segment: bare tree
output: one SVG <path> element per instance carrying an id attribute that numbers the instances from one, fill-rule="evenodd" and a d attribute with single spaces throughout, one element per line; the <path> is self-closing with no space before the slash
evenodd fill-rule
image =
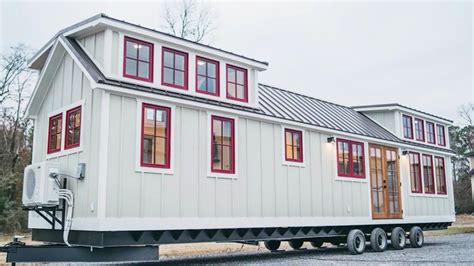
<path id="1" fill-rule="evenodd" d="M 192 0 L 179 0 L 181 1 L 165 2 L 164 12 L 163 13 L 162 18 L 164 22 L 164 30 L 173 35 L 201 43 L 205 43 L 209 38 L 211 34 L 215 29 L 215 17 L 209 5 L 202 1 Z"/>
<path id="2" fill-rule="evenodd" d="M 25 46 L 20 44 L 20 45 L 11 48 L 10 52 L 0 57 L 0 68 L 1 72 L 0 79 L 0 105 L 5 101 L 9 94 L 11 85 L 19 75 L 23 73 L 26 69 L 27 55 L 25 52 L 26 50 Z"/>
<path id="3" fill-rule="evenodd" d="M 460 116 L 464 121 L 467 125 L 474 126 L 474 103 L 469 103 L 462 105 L 459 109 L 459 114 Z"/>

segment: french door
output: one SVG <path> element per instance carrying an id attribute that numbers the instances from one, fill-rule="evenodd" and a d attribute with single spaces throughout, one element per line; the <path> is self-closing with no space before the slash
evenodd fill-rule
<path id="1" fill-rule="evenodd" d="M 373 219 L 396 218 L 402 218 L 401 196 L 400 189 L 399 167 L 398 154 L 398 149 L 379 145 L 369 144 L 370 172 L 371 198 Z"/>

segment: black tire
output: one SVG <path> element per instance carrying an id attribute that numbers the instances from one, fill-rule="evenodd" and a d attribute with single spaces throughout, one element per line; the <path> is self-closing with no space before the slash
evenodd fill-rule
<path id="1" fill-rule="evenodd" d="M 423 232 L 421 228 L 417 226 L 415 226 L 410 229 L 410 233 L 409 237 L 410 241 L 410 246 L 414 248 L 420 248 L 423 246 L 424 242 L 424 236 Z"/>
<path id="2" fill-rule="evenodd" d="M 399 250 L 404 249 L 406 245 L 406 232 L 400 227 L 396 227 L 392 230 L 391 235 L 391 244 L 394 249 Z"/>
<path id="3" fill-rule="evenodd" d="M 366 243 L 365 235 L 364 234 L 361 230 L 357 229 L 352 229 L 349 233 L 347 237 L 347 247 L 350 253 L 354 255 L 358 255 L 363 253 L 365 251 Z"/>
<path id="4" fill-rule="evenodd" d="M 289 243 L 290 247 L 294 249 L 295 250 L 296 250 L 300 249 L 303 245 L 304 241 L 300 239 L 292 239 L 294 240 L 290 240 Z"/>
<path id="5" fill-rule="evenodd" d="M 380 228 L 376 228 L 372 230 L 370 238 L 370 242 L 372 249 L 373 250 L 377 252 L 382 252 L 386 250 L 387 246 L 387 236 L 384 230 Z"/>
<path id="6" fill-rule="evenodd" d="M 268 240 L 270 241 L 265 241 L 264 244 L 267 249 L 271 251 L 277 251 L 280 246 L 281 242 L 277 240 Z"/>
<path id="7" fill-rule="evenodd" d="M 321 248 L 324 243 L 323 240 L 317 239 L 313 239 L 315 240 L 311 240 L 310 243 L 314 248 Z"/>

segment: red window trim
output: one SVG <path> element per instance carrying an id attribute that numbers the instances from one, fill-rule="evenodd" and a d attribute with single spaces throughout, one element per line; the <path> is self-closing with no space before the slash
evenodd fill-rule
<path id="1" fill-rule="evenodd" d="M 65 130 L 66 134 L 65 135 L 65 149 L 71 149 L 77 147 L 79 147 L 81 143 L 82 125 L 82 118 L 83 120 L 82 113 L 82 107 L 81 105 L 67 111 L 66 113 Z M 70 113 L 74 113 L 72 112 L 79 112 L 80 114 L 80 119 L 79 134 L 79 138 L 78 143 L 68 144 L 68 140 L 69 132 L 68 128 L 69 118 Z"/>
<path id="2" fill-rule="evenodd" d="M 62 147 L 61 141 L 63 129 L 63 124 L 62 113 L 59 113 L 59 114 L 52 116 L 49 118 L 48 129 L 48 137 L 47 150 L 47 154 L 50 154 L 61 151 L 61 145 Z M 57 119 L 57 118 L 61 118 L 61 132 L 59 132 L 60 140 L 60 146 L 55 149 L 51 149 L 51 132 L 52 120 Z"/>
<path id="3" fill-rule="evenodd" d="M 438 128 L 442 128 L 442 133 L 443 131 L 442 138 L 442 143 L 439 143 L 438 141 L 438 145 L 441 146 L 446 146 L 446 133 L 444 125 L 442 125 L 436 124 L 436 131 L 438 131 Z M 439 134 L 438 135 L 439 137 Z"/>
<path id="4" fill-rule="evenodd" d="M 418 168 L 419 174 L 418 181 L 420 185 L 420 191 L 413 190 L 413 184 L 411 184 L 411 192 L 414 193 L 423 193 L 423 189 L 422 174 L 422 159 L 420 155 L 420 153 L 416 152 L 409 152 L 409 153 L 417 156 L 418 158 Z M 411 182 L 411 168 L 412 166 L 410 161 L 409 159 L 410 175 L 410 184 Z"/>
<path id="5" fill-rule="evenodd" d="M 211 154 L 210 162 L 211 164 L 211 172 L 215 173 L 234 174 L 235 174 L 235 120 L 231 118 L 229 118 L 218 116 L 212 115 L 211 118 L 211 132 L 210 136 Z M 231 169 L 229 170 L 214 169 L 213 161 L 214 155 L 213 142 L 214 120 L 227 121 L 231 123 L 231 131 L 232 141 L 231 139 L 232 148 L 231 150 L 232 154 Z"/>
<path id="6" fill-rule="evenodd" d="M 415 132 L 415 137 L 417 141 L 421 141 L 424 142 L 425 140 L 425 124 L 424 120 L 419 118 L 417 118 L 413 119 L 415 120 L 414 124 L 415 126 L 414 130 Z M 421 134 L 422 132 L 421 137 L 423 138 L 419 139 L 417 135 L 418 134 L 417 131 L 418 131 L 416 127 L 417 123 L 416 122 L 419 121 L 421 122 Z"/>
<path id="7" fill-rule="evenodd" d="M 436 156 L 435 155 L 436 168 L 438 164 L 438 159 L 442 161 L 443 162 L 443 166 L 444 176 L 443 174 L 444 180 L 445 190 L 444 192 L 440 192 L 438 189 L 438 187 L 436 187 L 436 190 L 437 194 L 442 195 L 447 195 L 447 190 L 446 173 L 446 167 L 444 157 Z M 436 181 L 438 181 L 437 172 L 435 177 L 436 179 Z M 439 185 L 438 182 L 437 185 Z"/>
<path id="8" fill-rule="evenodd" d="M 196 56 L 195 71 L 195 92 L 215 96 L 219 97 L 220 95 L 220 65 L 219 61 L 214 60 L 206 58 L 200 56 Z M 216 92 L 214 93 L 210 93 L 206 91 L 199 90 L 198 83 L 198 61 L 204 61 L 207 63 L 211 63 L 216 65 Z M 207 68 L 206 70 L 206 75 L 207 73 Z M 208 77 L 207 75 L 206 78 Z"/>
<path id="9" fill-rule="evenodd" d="M 303 137 L 303 133 L 301 130 L 297 130 L 293 129 L 285 128 L 284 132 L 285 148 L 284 146 L 285 156 L 285 161 L 302 163 L 304 160 L 304 154 L 303 149 L 304 151 Z M 286 135 L 287 132 L 291 132 L 293 134 L 298 134 L 300 138 L 300 158 L 296 159 L 288 158 L 287 156 L 287 152 L 286 150 L 288 146 Z M 293 143 L 291 146 L 293 147 Z"/>
<path id="10" fill-rule="evenodd" d="M 431 174 L 433 186 L 434 187 L 433 192 L 429 192 L 425 191 L 425 185 L 423 181 L 423 189 L 425 194 L 435 194 L 436 192 L 436 188 L 434 172 L 434 165 L 433 156 L 428 154 L 422 154 L 422 158 L 423 160 L 423 157 L 429 157 L 431 164 Z M 422 159 L 423 170 L 423 177 L 425 173 L 424 172 L 424 159 L 423 161 Z"/>
<path id="11" fill-rule="evenodd" d="M 362 142 L 355 141 L 351 140 L 338 138 L 336 142 L 336 164 L 337 168 L 338 176 L 364 179 L 366 178 L 365 159 L 365 150 L 364 143 Z M 349 160 L 350 172 L 349 174 L 341 173 L 339 170 L 339 144 L 340 142 L 344 142 L 349 143 Z M 361 160 L 362 165 L 361 169 L 363 170 L 363 174 L 361 175 L 355 175 L 353 171 L 352 149 L 352 148 L 352 144 L 360 144 L 362 147 L 362 162 Z"/>
<path id="12" fill-rule="evenodd" d="M 226 64 L 226 74 L 225 72 L 226 80 L 226 98 L 232 100 L 249 103 L 248 102 L 248 74 L 247 69 L 239 67 L 234 65 L 228 64 Z M 231 68 L 235 70 L 243 71 L 244 73 L 244 98 L 242 99 L 235 97 L 231 97 L 228 92 L 228 87 L 229 83 L 228 78 L 228 69 Z M 237 87 L 236 89 L 236 96 L 237 94 Z M 237 81 L 234 83 L 237 84 Z"/>
<path id="13" fill-rule="evenodd" d="M 404 114 L 403 116 L 402 114 L 402 122 L 403 134 L 404 138 L 410 139 L 414 139 L 413 124 L 413 117 Z M 411 138 L 410 136 L 406 136 L 405 133 L 405 126 L 404 122 L 405 118 L 404 120 L 405 116 L 407 118 L 409 118 L 410 124 Z"/>
<path id="14" fill-rule="evenodd" d="M 145 167 L 162 168 L 169 169 L 171 160 L 171 129 L 171 108 L 147 103 L 142 103 L 142 110 L 141 129 L 140 152 L 140 166 Z M 146 114 L 145 109 L 146 107 L 160 110 L 167 112 L 167 123 L 166 125 L 168 129 L 167 132 L 166 137 L 168 141 L 166 143 L 166 153 L 167 155 L 165 159 L 165 164 L 146 163 L 143 161 L 144 135 L 144 123 Z"/>
<path id="15" fill-rule="evenodd" d="M 161 70 L 161 83 L 162 85 L 171 87 L 184 90 L 188 90 L 188 53 L 162 46 Z M 184 56 L 184 84 L 183 86 L 179 86 L 171 83 L 168 83 L 164 81 L 164 67 L 165 69 L 164 62 L 164 54 L 165 52 L 169 52 L 174 54 L 178 54 Z"/>
<path id="16" fill-rule="evenodd" d="M 154 45 L 155 44 L 144 41 L 136 39 L 131 37 L 125 36 L 124 39 L 124 45 L 123 66 L 123 76 L 128 78 L 149 82 L 153 82 L 153 76 L 154 54 Z M 149 47 L 150 51 L 149 57 L 150 61 L 148 62 L 149 66 L 149 78 L 142 78 L 138 76 L 138 62 L 137 64 L 137 76 L 126 74 L 126 67 L 127 41 L 133 42 L 139 44 L 144 45 Z M 137 60 L 138 61 L 138 57 Z"/>
<path id="17" fill-rule="evenodd" d="M 436 144 L 436 128 L 434 123 L 432 122 L 426 121 L 427 136 L 428 134 L 429 136 L 428 132 L 429 124 L 432 125 L 433 133 L 432 131 L 433 135 L 433 141 L 431 142 L 428 137 L 428 135 L 426 139 L 427 139 L 427 143 L 434 144 Z"/>

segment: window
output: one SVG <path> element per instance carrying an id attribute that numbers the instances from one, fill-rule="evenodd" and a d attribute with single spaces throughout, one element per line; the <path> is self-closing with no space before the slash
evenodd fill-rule
<path id="1" fill-rule="evenodd" d="M 436 168 L 435 168 L 437 188 L 437 193 L 440 194 L 447 194 L 446 179 L 445 169 L 444 158 L 442 157 L 435 157 L 435 164 Z"/>
<path id="2" fill-rule="evenodd" d="M 187 90 L 188 76 L 188 71 L 187 73 L 188 65 L 188 54 L 186 53 L 163 47 L 162 54 L 162 85 L 165 85 L 181 89 Z"/>
<path id="3" fill-rule="evenodd" d="M 298 162 L 303 162 L 303 144 L 302 131 L 289 129 L 285 129 L 285 160 L 287 161 Z"/>
<path id="4" fill-rule="evenodd" d="M 430 194 L 434 194 L 435 192 L 435 188 L 433 172 L 433 163 L 432 156 L 423 154 L 422 158 L 423 160 L 423 167 L 424 185 L 424 189 L 425 193 Z"/>
<path id="5" fill-rule="evenodd" d="M 124 77 L 126 77 L 145 81 L 152 82 L 153 80 L 153 44 L 146 42 L 130 38 L 131 37 L 125 37 L 124 50 L 124 62 L 123 73 Z"/>
<path id="6" fill-rule="evenodd" d="M 247 102 L 248 100 L 247 75 L 247 69 L 240 68 L 235 66 L 227 65 L 227 99 L 237 100 L 238 101 Z"/>
<path id="7" fill-rule="evenodd" d="M 422 184 L 421 171 L 420 158 L 420 154 L 418 153 L 410 152 L 409 155 L 410 172 L 411 188 L 412 193 L 422 193 Z"/>
<path id="8" fill-rule="evenodd" d="M 211 119 L 212 128 L 211 145 L 211 171 L 219 173 L 227 173 L 231 174 L 235 173 L 235 149 L 234 120 L 232 119 L 215 116 L 212 116 Z"/>
<path id="9" fill-rule="evenodd" d="M 147 167 L 166 168 L 170 168 L 170 143 L 171 129 L 170 125 L 171 117 L 171 109 L 167 107 L 158 106 L 144 103 L 142 106 L 142 130 L 141 137 L 142 135 L 141 144 L 141 165 Z"/>
<path id="10" fill-rule="evenodd" d="M 338 139 L 337 142 L 337 149 L 338 171 L 338 176 L 361 178 L 365 178 L 364 155 L 364 147 L 363 143 L 353 141 Z"/>
<path id="11" fill-rule="evenodd" d="M 424 127 L 424 121 L 421 119 L 415 118 L 415 134 L 416 140 L 425 142 Z"/>
<path id="12" fill-rule="evenodd" d="M 66 112 L 66 133 L 65 138 L 66 142 L 65 145 L 65 149 L 69 149 L 80 146 L 81 126 L 81 106 L 80 106 Z"/>
<path id="13" fill-rule="evenodd" d="M 413 139 L 413 132 L 412 117 L 405 115 L 403 115 L 403 134 L 405 138 Z"/>
<path id="14" fill-rule="evenodd" d="M 49 118 L 48 135 L 48 143 L 47 152 L 48 154 L 56 152 L 61 150 L 61 145 L 62 123 L 62 113 L 55 116 Z"/>
<path id="15" fill-rule="evenodd" d="M 446 146 L 445 134 L 445 130 L 444 126 L 440 125 L 436 125 L 437 131 L 437 141 L 438 145 L 442 146 Z"/>
<path id="16" fill-rule="evenodd" d="M 212 60 L 199 57 L 196 57 L 196 91 L 202 93 L 217 96 L 219 96 L 219 62 Z"/>
<path id="17" fill-rule="evenodd" d="M 427 140 L 428 143 L 435 144 L 435 132 L 434 123 L 430 122 L 426 122 L 426 126 Z"/>

